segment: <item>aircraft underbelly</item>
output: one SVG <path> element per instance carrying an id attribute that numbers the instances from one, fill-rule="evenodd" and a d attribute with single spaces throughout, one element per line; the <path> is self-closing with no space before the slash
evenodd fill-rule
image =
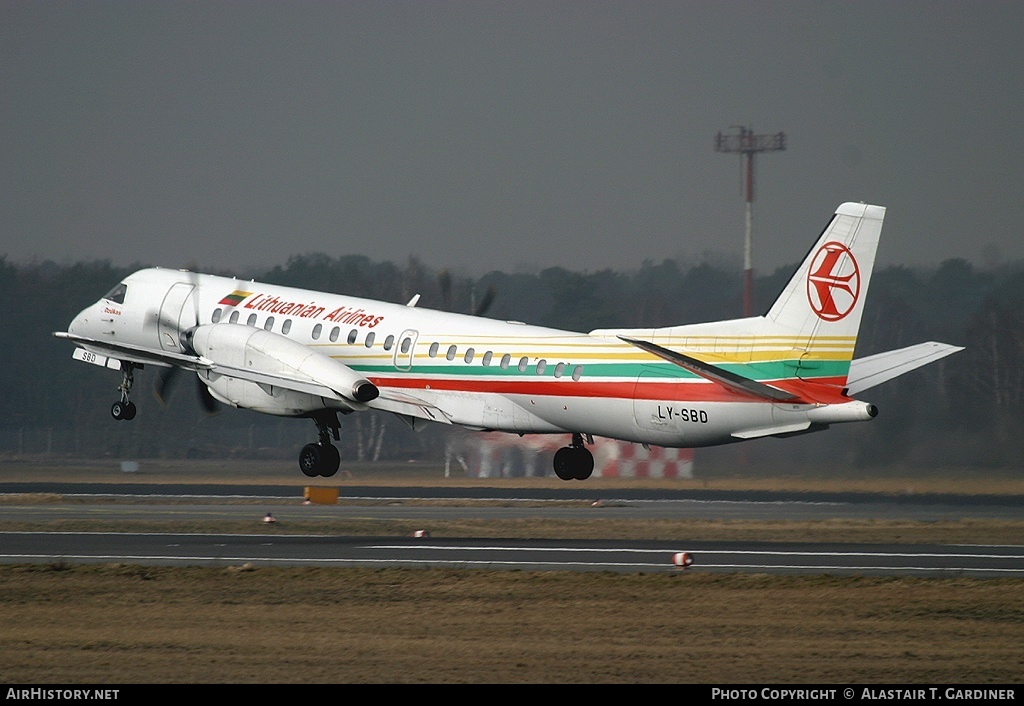
<path id="1" fill-rule="evenodd" d="M 530 428 L 519 427 L 511 431 L 534 432 L 578 432 L 639 443 L 681 448 L 705 446 L 734 441 L 730 436 L 738 424 L 753 426 L 771 424 L 771 405 L 766 403 L 720 402 L 690 402 L 559 396 L 544 397 L 514 396 L 519 405 L 532 412 L 533 424 Z"/>

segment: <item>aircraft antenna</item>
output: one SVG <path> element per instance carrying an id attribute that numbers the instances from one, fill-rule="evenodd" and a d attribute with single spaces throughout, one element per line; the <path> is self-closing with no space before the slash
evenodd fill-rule
<path id="1" fill-rule="evenodd" d="M 715 142 L 715 151 L 725 153 L 739 153 L 741 157 L 741 165 L 743 169 L 742 182 L 745 193 L 744 283 L 744 297 L 743 304 L 745 317 L 751 316 L 753 277 L 752 252 L 752 204 L 754 200 L 754 158 L 757 153 L 784 150 L 786 141 L 785 134 L 781 132 L 776 134 L 755 134 L 752 127 L 731 126 L 738 129 L 738 133 L 728 134 L 718 133 Z"/>

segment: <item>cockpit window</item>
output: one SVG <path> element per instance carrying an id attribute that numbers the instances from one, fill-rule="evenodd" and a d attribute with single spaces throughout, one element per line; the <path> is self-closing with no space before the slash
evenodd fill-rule
<path id="1" fill-rule="evenodd" d="M 116 286 L 102 298 L 120 304 L 124 304 L 127 287 L 124 283 L 121 283 Z"/>

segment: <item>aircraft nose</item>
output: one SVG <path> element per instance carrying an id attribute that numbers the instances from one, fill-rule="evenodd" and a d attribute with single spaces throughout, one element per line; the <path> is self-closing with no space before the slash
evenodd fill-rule
<path id="1" fill-rule="evenodd" d="M 68 332 L 72 334 L 83 335 L 88 329 L 91 307 L 80 311 L 70 323 L 68 327 Z"/>

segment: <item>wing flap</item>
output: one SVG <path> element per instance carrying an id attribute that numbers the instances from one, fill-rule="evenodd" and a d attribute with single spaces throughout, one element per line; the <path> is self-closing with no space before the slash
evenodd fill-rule
<path id="1" fill-rule="evenodd" d="M 439 407 L 414 396 L 384 387 L 379 387 L 380 393 L 379 397 L 366 404 L 371 408 L 392 412 L 401 416 L 412 417 L 452 425 L 452 420 Z"/>

